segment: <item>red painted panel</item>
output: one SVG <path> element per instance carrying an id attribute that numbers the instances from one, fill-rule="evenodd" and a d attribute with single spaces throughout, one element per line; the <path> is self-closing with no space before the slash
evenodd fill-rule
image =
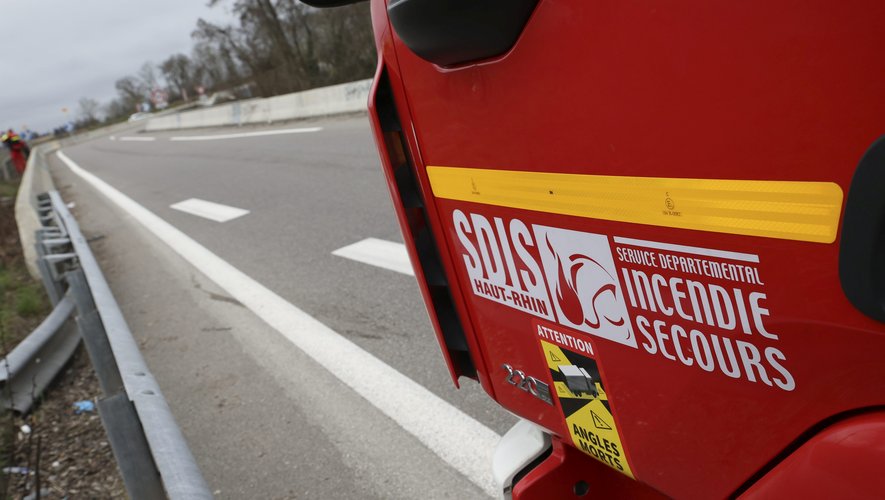
<path id="1" fill-rule="evenodd" d="M 880 472 L 885 461 L 885 414 L 877 412 L 842 421 L 826 429 L 796 450 L 748 490 L 741 498 L 751 499 L 782 498 L 799 494 L 806 499 L 854 498 L 881 498 L 885 489 L 885 476 Z"/>
<path id="2" fill-rule="evenodd" d="M 597 462 L 572 448 L 554 439 L 552 453 L 548 458 L 524 477 L 513 489 L 513 500 L 546 500 L 563 498 L 610 499 L 652 500 L 667 498 L 651 489 L 627 478 Z"/>
<path id="3" fill-rule="evenodd" d="M 539 349 L 539 317 L 592 342 L 606 395 L 633 472 L 639 481 L 674 497 L 722 497 L 734 492 L 808 429 L 841 412 L 883 404 L 885 326 L 862 315 L 843 297 L 838 276 L 838 243 L 823 244 L 612 222 L 434 198 L 424 167 L 430 165 L 621 176 L 835 182 L 846 194 L 854 170 L 865 149 L 885 132 L 885 64 L 881 64 L 885 4 L 873 1 L 623 2 L 542 0 L 516 46 L 502 58 L 445 70 L 415 57 L 383 24 L 383 1 L 372 2 L 384 68 L 388 70 L 432 227 L 485 389 L 503 406 L 571 442 L 559 398 L 551 405 L 505 382 L 502 362 L 552 385 L 547 364 Z M 569 291 L 596 286 L 591 303 L 574 300 Z M 701 270 L 732 265 L 729 277 Z M 733 255 L 754 256 L 758 261 L 735 259 Z"/>

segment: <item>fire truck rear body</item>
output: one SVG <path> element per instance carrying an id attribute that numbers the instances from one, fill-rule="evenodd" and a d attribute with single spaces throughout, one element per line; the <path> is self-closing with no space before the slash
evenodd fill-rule
<path id="1" fill-rule="evenodd" d="M 513 44 L 500 54 L 466 62 L 442 40 L 429 40 L 432 51 L 408 46 L 390 21 L 397 5 L 371 2 L 380 60 L 369 109 L 389 186 L 421 288 L 452 376 L 474 378 L 502 406 L 553 435 L 553 449 L 513 487 L 514 498 L 556 498 L 589 487 L 590 496 L 712 498 L 739 495 L 773 497 L 785 494 L 865 496 L 885 492 L 884 465 L 885 341 L 881 292 L 885 285 L 880 232 L 885 208 L 882 137 L 885 132 L 884 3 L 869 1 L 827 2 L 576 2 L 540 0 L 520 26 Z M 567 365 L 583 371 L 593 391 L 570 390 Z"/>

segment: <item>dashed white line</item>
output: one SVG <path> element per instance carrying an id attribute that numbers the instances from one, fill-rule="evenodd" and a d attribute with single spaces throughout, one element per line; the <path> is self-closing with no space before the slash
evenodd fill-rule
<path id="1" fill-rule="evenodd" d="M 194 141 L 217 140 L 240 138 L 277 135 L 307 133 L 321 131 L 323 127 L 308 127 L 306 128 L 284 129 L 238 133 L 209 135 L 191 136 L 175 136 L 170 138 L 171 141 Z"/>
<path id="2" fill-rule="evenodd" d="M 491 496 L 501 496 L 491 473 L 492 456 L 501 436 L 342 336 L 251 278 L 133 200 L 94 175 L 84 170 L 60 151 L 56 154 L 75 174 L 84 179 L 210 279 L 343 382 L 398 424 L 450 465 Z"/>
<path id="3" fill-rule="evenodd" d="M 116 139 L 120 141 L 143 142 L 151 142 L 156 140 L 156 137 L 152 137 L 148 136 L 144 137 L 132 136 L 123 136 Z M 115 139 L 110 139 L 113 140 Z"/>
<path id="4" fill-rule="evenodd" d="M 186 200 L 170 205 L 170 208 L 201 217 L 222 223 L 229 221 L 250 213 L 251 211 L 194 198 Z"/>
<path id="5" fill-rule="evenodd" d="M 408 254 L 403 244 L 374 238 L 367 238 L 360 241 L 333 251 L 332 254 L 338 256 L 412 276 L 414 276 L 414 271 L 410 262 Z"/>

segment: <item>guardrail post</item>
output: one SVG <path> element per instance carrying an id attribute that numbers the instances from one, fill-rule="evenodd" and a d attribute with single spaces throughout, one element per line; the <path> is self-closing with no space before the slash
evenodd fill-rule
<path id="1" fill-rule="evenodd" d="M 78 312 L 76 320 L 102 389 L 106 396 L 115 395 L 124 390 L 124 385 L 102 322 L 94 303 L 89 287 L 82 270 L 76 270 L 67 272 L 66 279 Z"/>
<path id="2" fill-rule="evenodd" d="M 113 396 L 107 397 L 98 401 L 98 409 L 112 449 L 115 456 L 129 496 L 134 500 L 167 499 L 162 483 L 160 475 L 153 459 L 141 425 L 133 404 L 124 392 Z"/>
<path id="3" fill-rule="evenodd" d="M 98 409 L 128 494 L 134 500 L 150 500 L 166 498 L 160 475 L 154 462 L 138 415 L 126 392 L 118 366 L 83 271 L 78 269 L 66 273 L 65 278 L 77 310 L 77 323 L 105 397 L 98 400 Z"/>
<path id="4" fill-rule="evenodd" d="M 35 249 L 37 254 L 37 266 L 42 279 L 41 280 L 45 290 L 53 306 L 57 305 L 63 294 L 61 283 L 54 279 L 53 274 L 50 268 L 50 265 L 44 258 L 46 254 L 45 248 L 42 243 L 43 233 L 38 231 L 36 237 Z"/>

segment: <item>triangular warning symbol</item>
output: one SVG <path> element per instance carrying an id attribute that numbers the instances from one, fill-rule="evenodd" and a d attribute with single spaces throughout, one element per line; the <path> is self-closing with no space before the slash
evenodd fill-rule
<path id="1" fill-rule="evenodd" d="M 551 357 L 551 361 L 556 362 L 561 362 L 562 360 L 551 351 L 549 351 L 549 353 Z"/>
<path id="2" fill-rule="evenodd" d="M 604 430 L 612 430 L 612 427 L 594 412 L 590 410 L 592 416 L 593 424 L 596 428 Z"/>

